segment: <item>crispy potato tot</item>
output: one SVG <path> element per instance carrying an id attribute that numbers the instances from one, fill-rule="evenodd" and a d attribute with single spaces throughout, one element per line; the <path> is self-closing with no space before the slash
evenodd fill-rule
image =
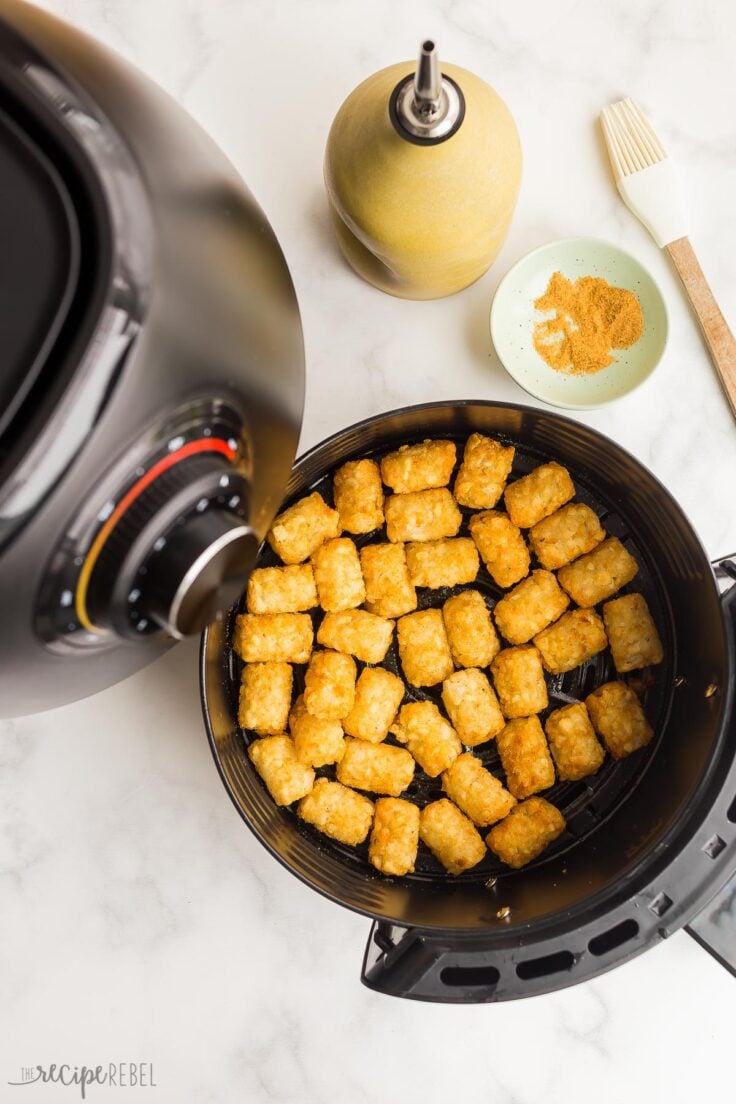
<path id="1" fill-rule="evenodd" d="M 339 514 L 342 529 L 353 534 L 362 534 L 371 532 L 381 527 L 384 522 L 383 502 L 384 498 L 381 478 L 378 464 L 369 458 L 344 463 L 334 474 L 333 487 L 335 506 Z"/>
<path id="2" fill-rule="evenodd" d="M 275 518 L 267 539 L 273 550 L 285 564 L 297 564 L 307 560 L 324 541 L 338 536 L 340 531 L 340 521 L 338 512 L 327 505 L 322 497 L 317 491 L 289 507 Z"/>
<path id="3" fill-rule="evenodd" d="M 408 682 L 419 687 L 436 685 L 444 680 L 454 669 L 441 611 L 433 608 L 409 614 L 398 620 L 397 627 L 397 637 L 399 654 L 402 670 Z"/>
<path id="4" fill-rule="evenodd" d="M 310 616 L 305 613 L 284 613 L 280 614 L 245 614 L 237 616 L 233 645 L 236 652 L 246 662 L 274 662 L 306 663 L 311 655 L 314 634 Z"/>
<path id="5" fill-rule="evenodd" d="M 553 674 L 561 674 L 573 669 L 605 649 L 608 642 L 603 623 L 598 615 L 592 609 L 575 609 L 563 615 L 556 623 L 534 636 L 534 643 L 540 652 L 545 669 Z"/>
<path id="6" fill-rule="evenodd" d="M 553 461 L 538 467 L 530 473 L 507 486 L 504 495 L 506 509 L 513 523 L 520 528 L 530 528 L 554 512 L 572 498 L 575 493 L 574 485 L 567 469 Z"/>
<path id="7" fill-rule="evenodd" d="M 258 568 L 252 571 L 247 585 L 247 609 L 249 613 L 258 614 L 301 612 L 311 609 L 318 604 L 317 593 L 311 564 L 297 564 L 283 567 Z"/>
<path id="8" fill-rule="evenodd" d="M 464 449 L 463 460 L 458 472 L 454 487 L 455 498 L 460 505 L 476 509 L 485 509 L 495 506 L 503 493 L 513 462 L 515 451 L 513 446 L 507 447 L 492 439 L 475 432 L 468 438 Z"/>
<path id="9" fill-rule="evenodd" d="M 462 745 L 452 726 L 445 719 L 434 704 L 430 702 L 412 702 L 402 706 L 397 719 L 391 727 L 390 731 L 400 743 L 405 744 L 422 769 L 432 778 L 436 777 L 446 770 L 462 751 Z"/>
<path id="10" fill-rule="evenodd" d="M 304 695 L 300 695 L 294 704 L 289 716 L 289 727 L 298 759 L 307 766 L 316 768 L 338 762 L 344 753 L 345 741 L 343 730 L 339 721 L 315 717 L 307 711 L 304 700 Z"/>
<path id="11" fill-rule="evenodd" d="M 549 703 L 540 654 L 535 646 L 528 645 L 501 650 L 495 658 L 491 666 L 494 685 L 504 716 L 509 719 L 529 716 L 546 708 Z"/>
<path id="12" fill-rule="evenodd" d="M 355 739 L 347 739 L 344 754 L 337 766 L 337 780 L 344 784 L 354 788 L 397 797 L 412 783 L 415 767 L 415 761 L 411 754 L 404 749 L 385 743 L 377 744 Z"/>
<path id="13" fill-rule="evenodd" d="M 537 716 L 530 716 L 509 721 L 497 738 L 497 746 L 505 774 L 507 787 L 514 796 L 520 799 L 552 786 L 556 780 L 554 766 L 542 727 Z"/>
<path id="14" fill-rule="evenodd" d="M 248 747 L 248 755 L 275 803 L 280 806 L 288 805 L 302 798 L 311 791 L 315 780 L 314 771 L 301 763 L 297 758 L 293 742 L 285 735 L 273 735 L 254 740 Z"/>
<path id="15" fill-rule="evenodd" d="M 382 459 L 380 465 L 383 482 L 396 493 L 402 494 L 448 486 L 456 458 L 456 447 L 453 442 L 442 440 L 426 440 L 420 444 L 402 446 Z"/>
<path id="16" fill-rule="evenodd" d="M 417 543 L 413 542 L 406 545 L 406 559 L 411 580 L 414 586 L 436 589 L 474 582 L 480 566 L 478 554 L 474 544 L 469 538 L 455 538 Z"/>
<path id="17" fill-rule="evenodd" d="M 623 673 L 643 667 L 662 663 L 664 656 L 662 644 L 646 601 L 641 594 L 632 593 L 606 603 L 603 607 L 603 616 L 614 662 L 617 672 Z"/>
<path id="18" fill-rule="evenodd" d="M 448 489 L 443 488 L 412 493 L 392 495 L 385 500 L 386 533 L 389 541 L 394 542 L 423 541 L 438 540 L 456 535 L 462 522 L 462 516 L 452 495 Z"/>
<path id="19" fill-rule="evenodd" d="M 614 759 L 620 759 L 647 745 L 654 736 L 653 730 L 634 691 L 623 682 L 615 681 L 604 684 L 595 690 L 584 700 L 595 730 Z"/>
<path id="20" fill-rule="evenodd" d="M 499 586 L 506 588 L 512 586 L 528 574 L 530 563 L 529 551 L 519 529 L 506 514 L 492 510 L 473 515 L 468 523 L 471 536 L 490 575 Z"/>
<path id="21" fill-rule="evenodd" d="M 604 539 L 606 534 L 595 512 L 583 503 L 570 503 L 536 524 L 529 530 L 529 540 L 532 548 L 541 565 L 549 570 L 555 570 L 568 564 L 580 556 L 591 551 Z"/>
<path id="22" fill-rule="evenodd" d="M 540 797 L 532 797 L 513 808 L 505 820 L 493 827 L 486 837 L 487 846 L 505 864 L 515 869 L 519 869 L 540 855 L 565 829 L 566 823 L 562 813 L 553 805 Z"/>
<path id="23" fill-rule="evenodd" d="M 453 660 L 458 667 L 488 667 L 501 647 L 487 607 L 481 593 L 473 590 L 466 590 L 448 599 L 442 607 L 442 615 Z"/>
<path id="24" fill-rule="evenodd" d="M 445 679 L 442 686 L 442 700 L 457 734 L 466 746 L 475 747 L 495 737 L 504 726 L 505 722 L 496 695 L 483 672 L 477 669 L 467 668 L 455 672 Z"/>
<path id="25" fill-rule="evenodd" d="M 318 629 L 317 641 L 325 647 L 351 654 L 363 662 L 373 664 L 382 662 L 390 645 L 394 627 L 394 620 L 388 620 L 363 610 L 349 610 L 335 613 L 327 613 Z"/>
<path id="26" fill-rule="evenodd" d="M 575 781 L 597 772 L 604 760 L 605 753 L 596 736 L 584 703 L 574 703 L 556 710 L 549 715 L 545 723 L 546 734 L 559 779 L 565 781 Z"/>
<path id="27" fill-rule="evenodd" d="M 479 827 L 486 827 L 504 818 L 516 803 L 516 799 L 505 788 L 500 781 L 484 768 L 479 759 L 468 752 L 460 755 L 442 776 L 443 789 L 449 798 Z"/>
<path id="28" fill-rule="evenodd" d="M 383 796 L 376 801 L 373 825 L 369 847 L 369 862 L 384 875 L 401 876 L 414 872 L 419 839 L 420 812 L 417 806 L 405 800 Z"/>
<path id="29" fill-rule="evenodd" d="M 355 661 L 350 655 L 331 650 L 313 652 L 305 673 L 304 704 L 308 712 L 319 718 L 331 720 L 340 720 L 349 714 L 353 707 L 357 672 Z"/>
<path id="30" fill-rule="evenodd" d="M 355 846 L 363 842 L 369 833 L 373 818 L 374 804 L 366 797 L 336 782 L 323 778 L 318 778 L 311 793 L 301 800 L 297 808 L 298 816 L 326 835 L 347 845 Z"/>
<path id="31" fill-rule="evenodd" d="M 278 662 L 245 664 L 242 675 L 239 699 L 238 722 L 241 727 L 255 732 L 261 735 L 276 735 L 285 733 L 291 702 L 293 675 L 292 668 L 288 663 Z"/>
<path id="32" fill-rule="evenodd" d="M 344 731 L 354 737 L 373 743 L 380 743 L 385 739 L 395 718 L 404 695 L 404 684 L 399 677 L 382 668 L 366 667 L 359 676 L 356 686 L 353 708 L 343 722 Z"/>
<path id="33" fill-rule="evenodd" d="M 397 618 L 417 608 L 416 592 L 410 578 L 406 560 L 404 543 L 379 543 L 365 546 L 360 551 L 360 561 L 365 583 L 366 597 L 366 609 L 383 617 Z"/>
<path id="34" fill-rule="evenodd" d="M 638 571 L 638 566 L 635 560 L 618 538 L 612 537 L 602 542 L 592 551 L 559 570 L 557 574 L 558 581 L 576 603 L 582 607 L 591 607 L 609 598 L 634 578 Z"/>
<path id="35" fill-rule="evenodd" d="M 323 543 L 312 555 L 312 563 L 315 581 L 321 607 L 327 612 L 338 612 L 355 608 L 365 601 L 365 590 L 358 552 L 354 542 L 349 538 L 336 538 Z"/>
<path id="36" fill-rule="evenodd" d="M 496 625 L 504 637 L 512 644 L 525 644 L 562 614 L 569 604 L 569 598 L 558 584 L 554 575 L 546 570 L 538 569 L 497 602 L 493 612 Z"/>
<path id="37" fill-rule="evenodd" d="M 449 800 L 443 798 L 428 805 L 420 813 L 420 838 L 450 874 L 457 875 L 477 865 L 485 856 L 486 852 L 482 839 L 471 821 Z"/>

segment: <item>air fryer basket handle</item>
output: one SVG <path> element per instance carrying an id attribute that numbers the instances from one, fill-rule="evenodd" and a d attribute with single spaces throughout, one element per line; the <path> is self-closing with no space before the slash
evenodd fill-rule
<path id="1" fill-rule="evenodd" d="M 736 871 L 731 878 L 700 914 L 685 929 L 694 938 L 726 968 L 736 976 Z M 722 594 L 723 607 L 731 632 L 729 644 L 731 652 L 731 670 L 736 660 L 736 554 L 714 562 L 713 566 L 719 585 L 727 587 Z M 736 725 L 736 717 L 731 717 L 729 722 Z"/>
<path id="2" fill-rule="evenodd" d="M 384 921 L 374 921 L 366 949 L 361 978 L 363 984 L 376 991 L 391 996 L 441 1003 L 483 1003 L 498 1000 L 498 985 L 501 974 L 493 965 L 486 942 L 437 934 L 414 928 L 400 928 Z"/>

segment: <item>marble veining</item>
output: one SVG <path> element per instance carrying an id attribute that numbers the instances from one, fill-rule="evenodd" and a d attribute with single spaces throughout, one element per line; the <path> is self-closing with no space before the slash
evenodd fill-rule
<path id="1" fill-rule="evenodd" d="M 736 323 L 734 119 L 736 8 L 725 0 L 692 4 L 613 0 L 605 5 L 523 0 L 503 7 L 476 0 L 374 0 L 369 4 L 331 0 L 53 0 L 48 6 L 107 42 L 157 79 L 201 121 L 228 153 L 268 213 L 290 263 L 303 313 L 309 368 L 302 449 L 361 417 L 412 402 L 467 397 L 531 402 L 505 374 L 490 345 L 487 313 L 497 280 L 523 252 L 555 236 L 589 234 L 610 238 L 634 253 L 660 281 L 670 314 L 671 341 L 660 369 L 639 391 L 611 408 L 580 415 L 647 463 L 684 506 L 711 557 L 736 551 L 736 433 L 673 269 L 616 196 L 594 118 L 602 105 L 624 93 L 640 99 L 679 164 L 688 199 L 692 238 L 726 314 Z M 568 1104 L 594 1095 L 598 1104 L 723 1097 L 731 1082 L 732 978 L 684 934 L 592 983 L 547 997 L 492 1007 L 447 1008 L 394 1001 L 370 993 L 357 982 L 368 922 L 327 903 L 287 874 L 249 834 L 226 798 L 209 753 L 199 713 L 195 643 L 189 642 L 116 689 L 60 711 L 0 724 L 0 1100 L 37 1102 L 73 1100 L 78 1089 L 7 1087 L 23 1064 L 153 1061 L 157 1086 L 146 1094 L 168 1104 L 437 1102 L 465 1098 L 503 1104 Z M 320 178 L 324 143 L 332 116 L 353 85 L 376 69 L 412 54 L 427 33 L 437 38 L 441 55 L 486 77 L 509 103 L 520 128 L 526 162 L 521 197 L 507 242 L 493 269 L 465 293 L 432 304 L 396 301 L 362 284 L 345 268 L 331 236 Z M 87 1099 L 106 1100 L 112 1091 L 92 1087 Z"/>

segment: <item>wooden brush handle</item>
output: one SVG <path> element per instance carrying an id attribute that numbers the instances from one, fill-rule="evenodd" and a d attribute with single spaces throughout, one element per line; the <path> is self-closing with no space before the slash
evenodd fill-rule
<path id="1" fill-rule="evenodd" d="M 734 417 L 736 417 L 736 341 L 707 282 L 688 237 L 682 237 L 665 246 L 678 272 L 696 315 L 713 362 Z"/>

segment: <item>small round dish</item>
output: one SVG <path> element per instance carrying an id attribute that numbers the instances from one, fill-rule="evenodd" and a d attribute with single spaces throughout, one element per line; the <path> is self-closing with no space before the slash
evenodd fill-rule
<path id="1" fill-rule="evenodd" d="M 592 409 L 614 401 L 633 391 L 653 372 L 664 352 L 668 330 L 667 310 L 658 285 L 644 267 L 629 253 L 603 240 L 582 237 L 557 240 L 540 247 L 525 256 L 512 267 L 499 284 L 491 306 L 490 325 L 492 341 L 502 363 L 514 380 L 531 395 L 554 406 L 572 409 Z M 534 324 L 545 316 L 535 309 L 534 301 L 544 293 L 550 278 L 558 270 L 571 280 L 587 275 L 604 278 L 612 285 L 630 290 L 639 298 L 644 317 L 644 331 L 641 338 L 627 349 L 612 350 L 613 363 L 595 374 L 577 375 L 560 372 L 548 366 L 533 347 Z"/>

